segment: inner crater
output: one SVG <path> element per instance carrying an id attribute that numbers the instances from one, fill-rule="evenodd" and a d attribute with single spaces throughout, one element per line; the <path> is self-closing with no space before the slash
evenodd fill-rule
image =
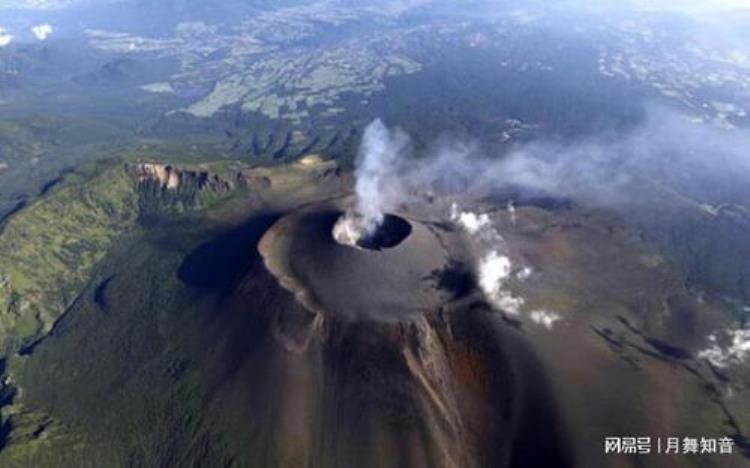
<path id="1" fill-rule="evenodd" d="M 413 227 L 409 221 L 393 214 L 385 214 L 376 218 L 368 218 L 353 210 L 349 210 L 345 213 L 338 215 L 331 232 L 333 239 L 339 244 L 361 250 L 378 251 L 395 247 L 399 245 L 411 235 Z"/>
<path id="2" fill-rule="evenodd" d="M 412 226 L 407 220 L 395 215 L 387 214 L 380 225 L 372 233 L 366 233 L 356 241 L 356 245 L 361 248 L 369 250 L 379 250 L 392 248 L 402 243 L 412 232 Z"/>
<path id="3" fill-rule="evenodd" d="M 312 300 L 312 307 L 331 317 L 336 316 L 356 320 L 399 321 L 438 306 L 448 300 L 448 295 L 436 285 L 431 275 L 436 271 L 445 270 L 449 255 L 433 231 L 419 221 L 394 215 L 384 216 L 382 225 L 369 236 L 346 237 L 349 231 L 338 231 L 341 236 L 336 237 L 336 227 L 349 218 L 335 206 L 322 204 L 308 206 L 282 218 L 265 235 L 260 247 L 266 264 L 273 267 L 275 275 L 298 296 Z"/>

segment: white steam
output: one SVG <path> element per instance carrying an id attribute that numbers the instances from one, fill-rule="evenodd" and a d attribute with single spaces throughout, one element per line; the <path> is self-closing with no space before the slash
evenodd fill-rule
<path id="1" fill-rule="evenodd" d="M 475 241 L 481 252 L 477 267 L 478 285 L 489 301 L 498 308 L 510 314 L 517 315 L 524 303 L 523 298 L 516 297 L 506 288 L 506 284 L 513 271 L 511 260 L 505 253 L 506 244 L 503 238 L 492 225 L 490 218 L 487 214 L 479 214 L 460 210 L 457 204 L 452 204 L 451 209 L 451 220 L 464 229 Z"/>
<path id="2" fill-rule="evenodd" d="M 477 143 L 453 140 L 440 140 L 419 158 L 398 157 L 391 169 L 382 167 L 390 162 L 384 158 L 364 158 L 376 169 L 362 167 L 358 174 L 371 174 L 363 180 L 358 180 L 357 194 L 377 192 L 371 188 L 387 181 L 376 197 L 368 197 L 374 206 L 407 204 L 413 194 L 428 192 L 433 195 L 459 195 L 475 198 L 482 198 L 502 187 L 515 187 L 527 193 L 569 198 L 580 203 L 611 208 L 648 207 L 656 199 L 675 202 L 702 212 L 706 203 L 733 202 L 737 188 L 750 183 L 750 133 L 720 129 L 710 125 L 691 122 L 688 115 L 662 108 L 651 107 L 640 125 L 629 130 L 612 133 L 603 132 L 594 137 L 582 138 L 572 141 L 540 140 L 503 147 L 501 154 L 487 154 Z M 511 202 L 508 208 L 512 220 L 518 204 Z M 393 134 L 381 128 L 377 133 Z M 400 138 L 408 140 L 401 132 Z"/>
<path id="3" fill-rule="evenodd" d="M 717 367 L 725 367 L 744 363 L 750 355 L 750 330 L 746 329 L 738 329 L 734 330 L 725 330 L 709 335 L 709 346 L 698 354 L 699 357 L 707 360 Z"/>
<path id="4" fill-rule="evenodd" d="M 31 27 L 31 31 L 34 35 L 39 41 L 44 41 L 51 35 L 53 31 L 53 27 L 49 24 L 41 24 Z"/>
<path id="5" fill-rule="evenodd" d="M 535 323 L 543 326 L 549 330 L 553 329 L 555 323 L 561 320 L 561 316 L 559 314 L 545 310 L 532 310 L 529 315 L 531 320 Z"/>
<path id="6" fill-rule="evenodd" d="M 451 207 L 450 219 L 457 224 L 471 236 L 479 250 L 479 258 L 476 267 L 479 288 L 493 307 L 508 314 L 516 316 L 520 315 L 526 303 L 525 298 L 515 295 L 510 289 L 508 283 L 513 277 L 518 281 L 524 281 L 532 276 L 532 270 L 527 266 L 515 268 L 507 251 L 507 244 L 502 236 L 493 225 L 490 217 L 486 214 L 479 214 L 468 211 L 461 211 L 455 202 Z M 534 323 L 551 330 L 555 322 L 561 320 L 561 316 L 557 313 L 541 310 L 534 310 L 529 313 L 529 319 Z M 515 214 L 510 212 L 511 218 Z"/>
<path id="7" fill-rule="evenodd" d="M 506 284 L 512 273 L 512 264 L 510 258 L 504 254 L 506 242 L 493 226 L 487 214 L 479 214 L 460 210 L 457 204 L 452 204 L 451 209 L 451 220 L 464 229 L 475 241 L 480 251 L 480 257 L 476 267 L 479 287 L 489 301 L 497 308 L 513 315 L 519 314 L 524 302 L 523 298 L 514 297 L 510 291 L 506 289 Z"/>
<path id="8" fill-rule="evenodd" d="M 456 204 L 452 204 L 451 218 L 452 220 L 459 223 L 469 234 L 476 235 L 489 227 L 490 227 L 491 222 L 487 214 L 478 215 L 472 212 L 461 212 Z"/>
<path id="9" fill-rule="evenodd" d="M 13 40 L 14 36 L 7 32 L 4 28 L 0 27 L 0 48 L 9 45 Z"/>
<path id="10" fill-rule="evenodd" d="M 481 289 L 492 304 L 499 309 L 513 315 L 518 315 L 525 302 L 523 298 L 515 296 L 506 288 L 506 284 L 511 274 L 512 266 L 509 258 L 493 250 L 488 252 L 480 261 L 478 267 L 478 282 Z"/>
<path id="11" fill-rule="evenodd" d="M 379 119 L 374 121 L 366 128 L 357 159 L 355 172 L 356 180 L 356 203 L 335 226 L 333 234 L 338 242 L 349 245 L 356 245 L 359 240 L 375 231 L 383 221 L 386 210 L 392 207 L 389 202 L 399 198 L 401 193 L 399 170 L 403 163 L 405 154 L 410 146 L 410 140 L 404 132 L 398 129 L 390 130 Z"/>
<path id="12" fill-rule="evenodd" d="M 507 210 L 509 213 L 511 217 L 511 221 L 514 226 L 517 222 L 517 218 L 515 204 L 511 199 L 507 204 Z"/>

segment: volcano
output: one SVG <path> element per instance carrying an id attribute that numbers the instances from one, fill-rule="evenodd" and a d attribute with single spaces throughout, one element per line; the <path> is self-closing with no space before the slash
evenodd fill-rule
<path id="1" fill-rule="evenodd" d="M 457 232 L 402 213 L 388 214 L 380 230 L 356 247 L 336 242 L 331 230 L 344 211 L 337 203 L 321 203 L 286 214 L 265 232 L 258 246 L 263 264 L 244 280 L 238 294 L 261 312 L 265 327 L 257 333 L 253 363 L 241 369 L 250 395 L 239 396 L 246 404 L 242 418 L 244 427 L 264 427 L 268 430 L 248 437 L 247 447 L 265 447 L 260 455 L 254 451 L 251 457 L 263 466 L 377 467 L 396 466 L 464 467 L 481 466 L 571 466 L 556 405 L 541 367 L 521 337 L 502 323 L 476 292 L 459 295 L 440 278 L 454 277 L 462 259 L 462 238 Z"/>
<path id="2" fill-rule="evenodd" d="M 687 291 L 682 273 L 616 216 L 548 198 L 520 199 L 511 213 L 505 199 L 412 197 L 409 203 L 389 204 L 382 214 L 383 223 L 363 238 L 335 237 L 334 228 L 357 204 L 350 179 L 329 162 L 272 168 L 236 168 L 202 186 L 204 167 L 179 167 L 179 188 L 169 189 L 157 173 L 133 175 L 156 178 L 137 186 L 150 216 L 141 233 L 113 245 L 88 286 L 45 339 L 33 345 L 15 366 L 19 410 L 4 456 L 12 457 L 10 466 L 165 466 L 298 467 L 525 467 L 608 466 L 619 461 L 602 450 L 604 438 L 612 434 L 703 434 L 742 434 L 734 406 L 722 403 L 716 393 L 735 378 L 689 357 L 703 348 L 699 332 L 719 326 L 720 309 L 709 298 L 700 301 Z M 515 315 L 482 289 L 483 264 L 497 249 L 512 265 L 503 288 L 526 301 Z M 197 192 L 205 202 L 219 196 L 236 183 L 237 195 L 188 218 L 173 218 L 171 202 L 187 203 Z M 701 466 L 744 466 L 742 453 L 733 458 L 701 457 Z M 48 463 L 38 463 L 32 447 L 43 448 Z M 656 454 L 648 466 L 663 466 L 664 457 Z M 113 170 L 100 176 L 111 187 Z"/>

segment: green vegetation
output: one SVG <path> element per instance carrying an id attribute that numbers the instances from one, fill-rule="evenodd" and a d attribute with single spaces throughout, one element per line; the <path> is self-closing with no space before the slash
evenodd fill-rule
<path id="1" fill-rule="evenodd" d="M 134 181 L 121 167 L 111 167 L 95 175 L 89 180 L 80 177 L 72 177 L 68 184 L 34 203 L 17 215 L 10 219 L 0 235 L 0 328 L 0 338 L 6 350 L 22 346 L 50 329 L 54 322 L 70 305 L 89 278 L 93 268 L 120 234 L 134 225 L 138 218 L 138 198 Z"/>
<path id="2" fill-rule="evenodd" d="M 39 412 L 29 412 L 24 414 L 22 418 L 14 418 L 14 430 L 21 435 L 19 440 L 15 440 L 4 449 L 3 458 L 3 465 L 12 468 L 22 468 L 32 466 L 58 466 L 62 464 L 79 465 L 85 460 L 79 455 L 84 446 L 77 436 L 68 432 L 66 428 L 51 421 L 49 417 Z"/>
<path id="3" fill-rule="evenodd" d="M 138 174 L 136 165 L 110 162 L 100 164 L 86 172 L 70 174 L 61 185 L 10 218 L 0 232 L 0 351 L 0 355 L 6 355 L 29 344 L 49 331 L 57 320 L 74 302 L 77 296 L 89 282 L 94 269 L 121 235 L 136 226 L 143 217 L 163 213 L 176 213 L 191 209 L 208 207 L 232 194 L 236 186 L 227 181 L 231 178 L 209 171 L 214 165 L 191 169 L 180 169 L 180 183 L 178 187 L 167 187 L 151 174 Z M 217 163 L 215 168 L 221 173 L 227 172 L 232 165 Z"/>

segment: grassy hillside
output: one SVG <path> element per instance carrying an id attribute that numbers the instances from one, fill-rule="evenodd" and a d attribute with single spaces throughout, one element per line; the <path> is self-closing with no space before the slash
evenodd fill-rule
<path id="1" fill-rule="evenodd" d="M 226 174 L 235 169 L 221 163 L 196 167 L 188 165 L 173 170 L 180 186 L 168 187 L 148 174 L 138 173 L 137 165 L 107 162 L 84 173 L 71 174 L 60 185 L 13 216 L 0 229 L 0 357 L 28 345 L 49 331 L 57 320 L 75 301 L 77 296 L 91 278 L 93 270 L 122 234 L 135 227 L 144 217 L 206 207 L 231 195 L 239 185 L 228 181 L 237 179 Z"/>
<path id="2" fill-rule="evenodd" d="M 0 342 L 6 351 L 26 344 L 50 329 L 54 322 L 75 299 L 76 294 L 86 283 L 93 268 L 120 234 L 134 225 L 138 218 L 138 196 L 135 182 L 120 165 L 102 170 L 89 179 L 78 176 L 54 192 L 32 204 L 20 213 L 10 219 L 0 235 Z"/>

